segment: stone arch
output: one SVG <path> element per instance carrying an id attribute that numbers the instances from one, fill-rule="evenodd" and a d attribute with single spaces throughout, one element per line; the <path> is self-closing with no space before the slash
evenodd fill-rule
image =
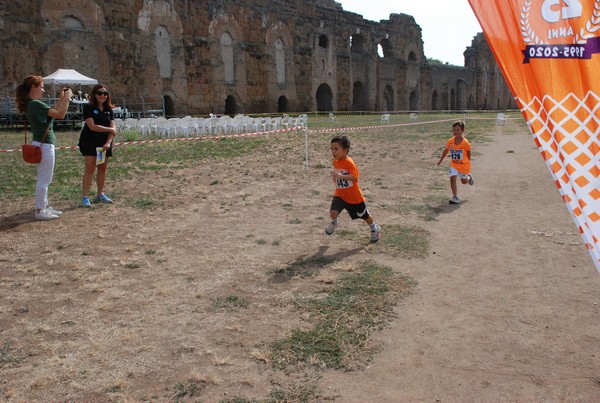
<path id="1" fill-rule="evenodd" d="M 247 95 L 247 79 L 246 54 L 240 45 L 244 40 L 244 32 L 234 15 L 218 13 L 209 24 L 208 30 L 210 37 L 210 56 L 212 59 L 212 67 L 209 71 L 212 76 L 212 92 L 210 97 L 215 104 L 207 106 L 214 112 L 219 112 L 223 110 L 222 100 L 232 93 L 234 93 L 236 102 L 242 106 Z M 225 74 L 225 68 L 222 53 L 221 39 L 225 33 L 231 38 L 231 49 L 234 68 L 233 71 L 233 80 L 226 79 Z M 275 82 L 275 78 L 271 81 Z"/>
<path id="2" fill-rule="evenodd" d="M 365 87 L 363 83 L 357 80 L 353 85 L 353 94 L 352 111 L 365 111 L 367 103 L 367 95 Z"/>
<path id="3" fill-rule="evenodd" d="M 280 113 L 284 113 L 289 112 L 289 103 L 288 99 L 284 96 L 283 95 L 279 97 L 277 105 L 277 112 Z"/>
<path id="4" fill-rule="evenodd" d="M 177 102 L 185 103 L 190 99 L 185 71 L 185 65 L 182 42 L 183 24 L 180 16 L 170 0 L 143 0 L 141 7 L 137 15 L 137 26 L 141 34 L 139 43 L 131 45 L 139 48 L 139 62 L 144 68 L 142 81 L 147 83 L 143 86 L 136 86 L 133 92 L 137 95 L 147 96 L 151 94 L 163 97 L 167 94 L 171 94 L 172 114 L 177 114 Z M 133 76 L 140 74 L 136 72 Z"/>
<path id="5" fill-rule="evenodd" d="M 268 105 L 277 105 L 281 96 L 285 96 L 286 99 L 296 99 L 295 70 L 293 64 L 293 37 L 289 28 L 284 22 L 275 22 L 267 31 L 266 38 L 267 51 L 269 56 L 266 68 L 267 73 L 265 76 L 268 81 Z"/>
<path id="6" fill-rule="evenodd" d="M 233 115 L 238 114 L 240 110 L 239 105 L 236 98 L 232 95 L 228 95 L 225 100 L 224 113 L 226 115 Z"/>
<path id="7" fill-rule="evenodd" d="M 467 105 L 467 109 L 472 110 L 476 109 L 475 102 L 473 95 L 471 94 L 468 99 Z"/>
<path id="8" fill-rule="evenodd" d="M 465 109 L 466 105 L 466 82 L 462 79 L 458 79 L 456 85 L 457 90 L 456 93 L 456 102 L 457 102 L 456 106 L 458 110 L 462 110 Z"/>
<path id="9" fill-rule="evenodd" d="M 435 110 L 439 110 L 441 109 L 440 104 L 440 98 L 437 90 L 434 90 L 432 94 L 431 101 L 431 109 L 435 111 Z"/>
<path id="10" fill-rule="evenodd" d="M 47 44 L 47 48 L 41 56 L 42 72 L 47 75 L 59 68 L 72 68 L 76 66 L 78 71 L 83 74 L 104 81 L 103 77 L 99 76 L 101 72 L 109 71 L 108 55 L 105 47 L 95 46 L 90 49 L 90 43 L 103 43 L 105 39 L 103 27 L 106 22 L 103 11 L 94 0 L 82 0 L 77 7 L 65 8 L 63 3 L 50 0 L 43 0 L 40 6 L 40 16 L 44 22 L 43 37 Z M 44 46 L 36 45 L 42 49 Z"/>
<path id="11" fill-rule="evenodd" d="M 350 52 L 353 53 L 358 54 L 362 54 L 367 53 L 368 49 L 367 45 L 367 41 L 364 35 L 360 34 L 353 34 L 350 38 Z"/>
<path id="12" fill-rule="evenodd" d="M 408 55 L 408 61 L 417 62 L 417 55 L 414 51 L 410 51 Z"/>
<path id="13" fill-rule="evenodd" d="M 327 49 L 329 48 L 329 37 L 325 34 L 320 34 L 318 38 L 318 45 L 320 48 Z"/>
<path id="14" fill-rule="evenodd" d="M 316 94 L 317 106 L 317 111 L 333 111 L 333 93 L 330 86 L 324 83 L 318 87 Z"/>
<path id="15" fill-rule="evenodd" d="M 392 44 L 388 38 L 384 38 L 379 42 L 378 49 L 381 49 L 381 54 L 379 55 L 385 58 L 392 58 L 394 57 Z"/>
<path id="16" fill-rule="evenodd" d="M 384 100 L 385 111 L 391 111 L 395 110 L 394 95 L 394 91 L 392 87 L 393 86 L 387 85 L 384 90 L 383 96 Z"/>
<path id="17" fill-rule="evenodd" d="M 68 15 L 70 16 L 64 16 L 63 22 L 64 28 L 67 29 L 82 30 L 84 29 L 84 25 L 81 20 L 80 20 L 76 17 Z"/>
<path id="18" fill-rule="evenodd" d="M 412 91 L 409 96 L 409 110 L 412 111 L 418 111 L 419 109 L 419 96 L 417 91 Z"/>
<path id="19" fill-rule="evenodd" d="M 175 105 L 173 99 L 170 95 L 164 95 L 163 98 L 163 102 L 165 110 L 165 116 L 171 116 L 175 115 Z"/>

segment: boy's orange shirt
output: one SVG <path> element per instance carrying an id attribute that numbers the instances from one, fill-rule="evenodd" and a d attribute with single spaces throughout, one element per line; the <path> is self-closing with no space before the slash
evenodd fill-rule
<path id="1" fill-rule="evenodd" d="M 336 171 L 344 175 L 351 175 L 357 178 L 356 181 L 352 181 L 343 179 L 334 179 L 336 186 L 334 196 L 339 196 L 341 199 L 350 204 L 358 204 L 365 201 L 364 197 L 358 183 L 359 171 L 352 158 L 348 157 L 342 160 L 334 160 L 333 166 Z"/>
<path id="2" fill-rule="evenodd" d="M 467 152 L 471 150 L 471 146 L 467 139 L 463 137 L 462 142 L 456 146 L 455 142 L 455 137 L 453 137 L 448 140 L 446 147 L 449 150 L 450 160 L 451 158 L 450 167 L 454 168 L 458 171 L 465 174 L 469 174 L 471 170 L 471 163 Z"/>

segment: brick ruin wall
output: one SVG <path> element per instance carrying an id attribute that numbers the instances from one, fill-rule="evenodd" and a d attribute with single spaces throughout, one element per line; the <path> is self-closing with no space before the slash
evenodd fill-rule
<path id="1" fill-rule="evenodd" d="M 204 1 L 182 0 L 26 0 L 0 3 L 0 95 L 14 96 L 14 88 L 28 74 L 48 75 L 59 68 L 72 68 L 107 85 L 117 100 L 122 97 L 163 97 L 169 115 L 205 115 L 209 113 L 245 113 L 327 111 L 394 111 L 500 109 L 514 108 L 515 104 L 482 34 L 476 36 L 465 52 L 465 67 L 427 63 L 420 28 L 411 15 L 391 14 L 388 20 L 372 22 L 344 9 L 334 0 L 250 0 L 246 1 L 208 0 Z"/>

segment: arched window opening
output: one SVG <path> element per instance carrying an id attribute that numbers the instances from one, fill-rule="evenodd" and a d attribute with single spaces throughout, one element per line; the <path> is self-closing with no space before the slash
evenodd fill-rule
<path id="1" fill-rule="evenodd" d="M 224 67 L 224 77 L 225 81 L 230 83 L 235 81 L 234 59 L 233 50 L 233 45 L 232 37 L 227 33 L 223 33 L 220 38 L 221 50 L 221 54 Z"/>
<path id="2" fill-rule="evenodd" d="M 367 52 L 366 40 L 364 36 L 360 34 L 355 34 L 351 36 L 350 41 L 350 49 L 351 53 L 353 53 L 362 54 Z"/>
<path id="3" fill-rule="evenodd" d="M 84 26 L 82 22 L 77 18 L 73 16 L 65 16 L 63 20 L 63 24 L 65 29 L 80 30 L 84 30 Z"/>
<path id="4" fill-rule="evenodd" d="M 411 61 L 412 61 L 416 62 L 417 60 L 417 56 L 415 52 L 411 51 L 408 56 L 408 60 Z"/>
<path id="5" fill-rule="evenodd" d="M 394 92 L 392 87 L 388 85 L 388 86 L 385 87 L 383 96 L 384 98 L 385 111 L 394 111 L 395 109 L 394 96 Z"/>
<path id="6" fill-rule="evenodd" d="M 171 59 L 170 39 L 168 30 L 163 26 L 159 26 L 155 29 L 154 36 L 155 50 L 158 64 L 159 66 L 159 76 L 162 78 L 171 78 L 172 74 L 171 69 Z"/>
<path id="7" fill-rule="evenodd" d="M 362 82 L 358 81 L 353 84 L 353 96 L 352 111 L 366 111 L 366 91 L 364 86 Z"/>
<path id="8" fill-rule="evenodd" d="M 284 43 L 282 38 L 278 38 L 275 42 L 275 59 L 276 63 L 277 83 L 280 84 L 285 84 L 286 82 L 285 54 L 285 50 Z"/>
<path id="9" fill-rule="evenodd" d="M 434 90 L 432 95 L 431 108 L 433 110 L 441 110 L 440 105 L 439 95 L 437 91 L 438 90 Z"/>
<path id="10" fill-rule="evenodd" d="M 328 48 L 329 44 L 329 40 L 327 35 L 323 34 L 322 33 L 319 37 L 318 43 L 319 47 L 326 49 Z"/>
<path id="11" fill-rule="evenodd" d="M 388 39 L 383 39 L 378 46 L 378 53 L 380 57 L 389 58 L 393 57 L 393 49 L 391 43 Z"/>
<path id="12" fill-rule="evenodd" d="M 284 113 L 289 112 L 289 106 L 288 99 L 284 96 L 280 96 L 278 100 L 278 105 L 277 109 L 278 113 Z"/>
<path id="13" fill-rule="evenodd" d="M 234 96 L 228 95 L 225 101 L 225 115 L 234 115 L 240 112 L 239 111 L 239 110 L 237 102 Z"/>
<path id="14" fill-rule="evenodd" d="M 329 85 L 325 84 L 321 84 L 318 88 L 316 93 L 317 107 L 317 111 L 333 111 L 333 93 Z"/>
<path id="15" fill-rule="evenodd" d="M 413 91 L 410 93 L 409 100 L 409 110 L 412 111 L 418 111 L 419 109 L 419 100 L 417 91 Z"/>

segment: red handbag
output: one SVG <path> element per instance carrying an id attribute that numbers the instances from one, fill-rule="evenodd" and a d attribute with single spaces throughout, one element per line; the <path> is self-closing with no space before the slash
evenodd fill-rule
<path id="1" fill-rule="evenodd" d="M 25 124 L 24 144 L 22 146 L 22 150 L 23 160 L 28 163 L 32 163 L 35 164 L 41 162 L 42 154 L 42 150 L 40 146 L 36 146 L 32 144 L 27 144 L 27 124 Z M 47 134 L 50 126 L 48 126 L 45 133 L 41 143 L 45 140 Z"/>

